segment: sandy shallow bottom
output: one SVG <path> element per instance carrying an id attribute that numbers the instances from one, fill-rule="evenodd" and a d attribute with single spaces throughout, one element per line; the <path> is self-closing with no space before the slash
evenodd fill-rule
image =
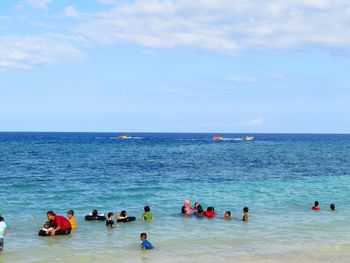
<path id="1" fill-rule="evenodd" d="M 182 255 L 180 251 L 176 254 L 174 250 L 166 251 L 168 252 L 154 250 L 152 251 L 141 251 L 130 253 L 129 252 L 119 253 L 115 251 L 97 251 L 92 255 L 88 255 L 81 251 L 79 253 L 57 254 L 54 252 L 45 254 L 38 251 L 40 259 L 35 259 L 32 253 L 28 258 L 23 254 L 9 254 L 0 256 L 0 262 L 37 262 L 41 263 L 48 262 L 119 262 L 138 262 L 142 263 L 155 262 L 169 262 L 180 263 L 199 262 L 203 263 L 210 262 L 220 262 L 260 263 L 299 262 L 303 263 L 318 262 L 342 262 L 346 263 L 350 262 L 350 244 L 336 247 L 302 250 L 288 252 L 269 254 L 250 256 L 241 256 L 229 255 L 229 251 L 225 251 L 225 255 L 209 253 L 204 252 L 200 253 L 195 252 L 191 255 Z"/>

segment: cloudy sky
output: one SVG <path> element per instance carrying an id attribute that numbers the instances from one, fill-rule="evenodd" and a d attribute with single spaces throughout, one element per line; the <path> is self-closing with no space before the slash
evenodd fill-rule
<path id="1" fill-rule="evenodd" d="M 0 0 L 0 131 L 97 131 L 200 132 L 284 132 L 349 133 L 350 127 L 350 1 L 343 0 L 132 0 Z"/>

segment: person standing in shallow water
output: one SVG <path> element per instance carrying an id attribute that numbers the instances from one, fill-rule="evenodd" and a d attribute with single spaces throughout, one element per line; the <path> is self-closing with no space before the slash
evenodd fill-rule
<path id="1" fill-rule="evenodd" d="M 145 221 L 153 220 L 153 215 L 150 211 L 150 207 L 149 206 L 145 206 L 144 208 L 144 212 L 142 216 L 142 219 Z"/>
<path id="2" fill-rule="evenodd" d="M 243 210 L 243 214 L 244 212 L 243 216 L 242 221 L 247 222 L 248 222 L 249 218 L 249 208 L 248 207 L 244 207 Z"/>
<path id="3" fill-rule="evenodd" d="M 73 210 L 69 210 L 67 213 L 68 219 L 71 225 L 72 230 L 76 230 L 77 226 L 76 225 L 76 221 L 74 217 L 74 212 Z"/>
<path id="4" fill-rule="evenodd" d="M 4 241 L 7 231 L 7 226 L 5 222 L 4 223 L 4 219 L 0 214 L 0 252 L 3 251 Z"/>

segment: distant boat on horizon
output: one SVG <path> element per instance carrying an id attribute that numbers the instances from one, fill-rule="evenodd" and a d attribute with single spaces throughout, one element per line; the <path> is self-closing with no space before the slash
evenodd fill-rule
<path id="1" fill-rule="evenodd" d="M 221 136 L 214 136 L 213 135 L 212 140 L 217 141 L 227 141 L 231 140 L 236 141 L 241 141 L 243 140 L 248 141 L 252 141 L 256 138 L 252 136 L 246 136 L 243 138 L 225 138 Z"/>

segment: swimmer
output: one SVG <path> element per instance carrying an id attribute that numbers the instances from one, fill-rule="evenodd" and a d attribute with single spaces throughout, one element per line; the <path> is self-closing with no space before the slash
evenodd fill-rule
<path id="1" fill-rule="evenodd" d="M 231 212 L 230 211 L 226 211 L 224 215 L 224 219 L 228 221 L 231 220 Z"/>
<path id="2" fill-rule="evenodd" d="M 109 227 L 114 227 L 115 222 L 113 216 L 114 218 L 114 213 L 110 212 L 108 214 L 108 219 L 106 221 L 106 226 Z"/>
<path id="3" fill-rule="evenodd" d="M 182 213 L 186 215 L 191 215 L 193 214 L 193 210 L 192 210 L 190 201 L 188 200 L 187 199 L 184 203 L 184 205 L 182 207 Z"/>
<path id="4" fill-rule="evenodd" d="M 249 209 L 248 207 L 244 207 L 243 210 L 243 214 L 244 212 L 242 219 L 242 221 L 247 222 L 248 222 L 249 218 L 249 213 L 248 215 Z"/>
<path id="5" fill-rule="evenodd" d="M 73 210 L 70 210 L 67 212 L 67 216 L 69 221 L 71 225 L 72 230 L 76 230 L 77 226 L 76 225 L 76 221 L 74 217 L 74 212 Z"/>
<path id="6" fill-rule="evenodd" d="M 201 205 L 199 204 L 198 204 L 194 213 L 195 215 L 199 217 L 203 216 L 203 209 Z"/>
<path id="7" fill-rule="evenodd" d="M 142 216 L 142 219 L 145 221 L 153 220 L 153 215 L 150 211 L 150 207 L 149 206 L 145 206 L 144 208 L 144 212 Z"/>
<path id="8" fill-rule="evenodd" d="M 117 217 L 117 219 L 124 219 L 128 218 L 127 214 L 125 210 L 121 211 L 121 212 Z"/>
<path id="9" fill-rule="evenodd" d="M 147 234 L 145 233 L 141 233 L 140 236 L 140 240 L 142 241 L 141 245 L 141 249 L 144 250 L 154 249 L 153 248 L 153 247 L 151 243 L 147 240 Z"/>
<path id="10" fill-rule="evenodd" d="M 318 200 L 317 202 L 316 200 L 314 203 L 314 206 L 312 206 L 312 210 L 317 211 L 321 210 L 320 209 Z"/>
<path id="11" fill-rule="evenodd" d="M 215 215 L 215 211 L 214 207 L 208 207 L 207 210 L 202 214 L 208 218 L 213 218 Z"/>
<path id="12" fill-rule="evenodd" d="M 330 207 L 331 210 L 334 211 L 335 211 L 335 204 L 331 204 Z"/>

